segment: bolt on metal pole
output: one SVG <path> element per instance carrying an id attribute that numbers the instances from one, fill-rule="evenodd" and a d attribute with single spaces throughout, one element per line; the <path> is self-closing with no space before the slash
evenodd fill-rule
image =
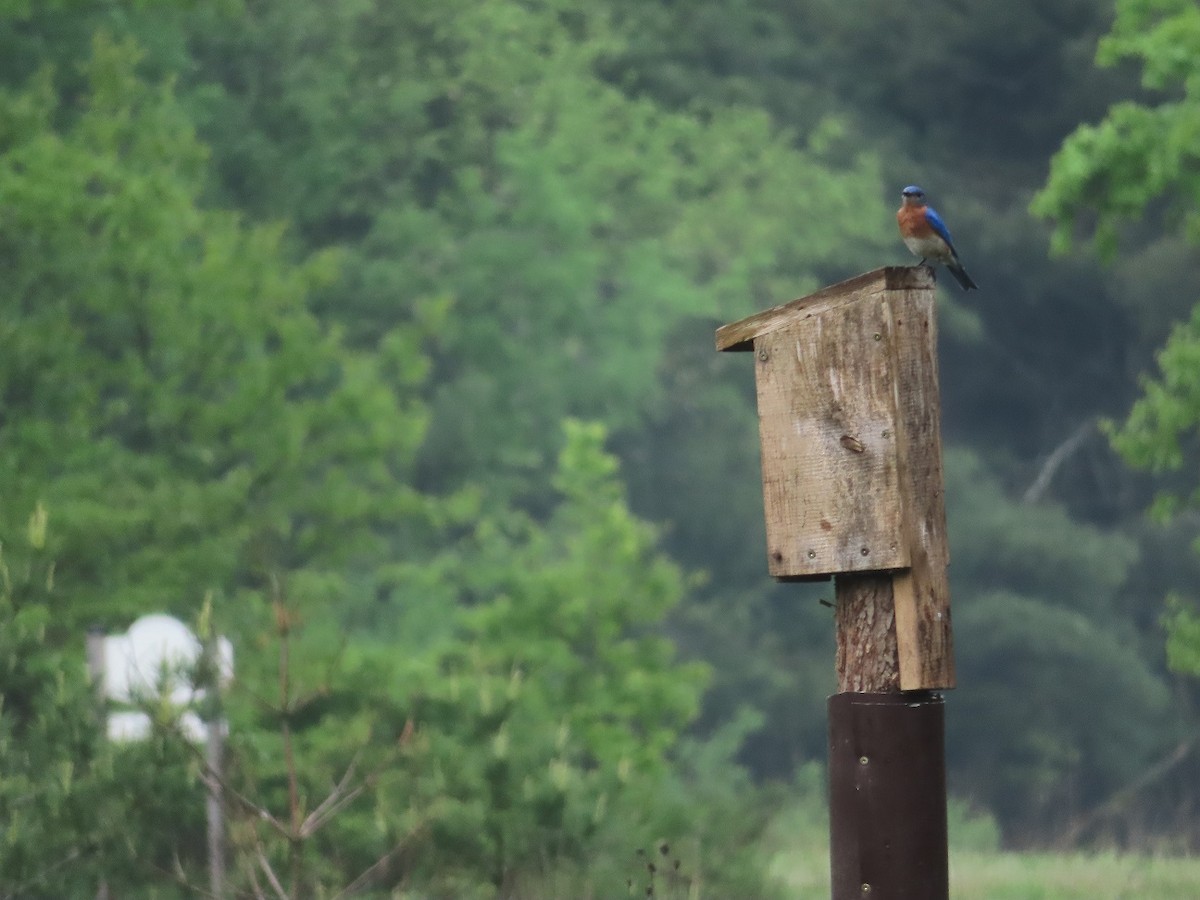
<path id="1" fill-rule="evenodd" d="M 888 694 L 840 693 L 828 699 L 832 900 L 945 900 L 949 897 L 944 739 L 944 700 L 939 693 L 920 691 Z"/>

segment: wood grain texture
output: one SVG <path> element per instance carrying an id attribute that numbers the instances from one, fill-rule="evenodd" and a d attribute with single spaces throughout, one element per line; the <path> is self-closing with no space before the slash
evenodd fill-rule
<path id="1" fill-rule="evenodd" d="M 926 290 L 895 291 L 889 304 L 898 353 L 894 361 L 898 430 L 898 468 L 905 505 L 903 541 L 910 552 L 910 568 L 896 577 L 893 594 L 898 642 L 901 689 L 908 690 L 954 688 L 956 680 L 953 651 L 948 575 L 949 549 L 946 531 L 940 428 L 940 396 L 938 376 L 935 294 Z"/>
<path id="2" fill-rule="evenodd" d="M 775 576 L 808 577 L 844 572 L 903 568 L 909 564 L 908 548 L 904 542 L 903 507 L 896 441 L 893 322 L 885 294 L 871 291 L 853 295 L 828 314 L 799 319 L 754 340 L 769 573 Z"/>
<path id="3" fill-rule="evenodd" d="M 716 349 L 720 351 L 750 351 L 757 335 L 775 331 L 793 321 L 814 316 L 824 311 L 865 295 L 890 290 L 934 288 L 933 270 L 927 266 L 884 267 L 859 275 L 784 304 L 718 328 L 715 335 Z"/>
<path id="4" fill-rule="evenodd" d="M 901 690 L 897 635 L 893 604 L 893 580 L 889 573 L 842 574 L 835 578 L 836 666 L 839 692 L 887 693 Z"/>

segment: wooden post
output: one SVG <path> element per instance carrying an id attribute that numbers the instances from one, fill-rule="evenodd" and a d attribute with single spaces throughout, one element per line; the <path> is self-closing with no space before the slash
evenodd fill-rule
<path id="1" fill-rule="evenodd" d="M 942 477 L 934 283 L 929 267 L 878 269 L 717 330 L 717 349 L 755 352 L 769 573 L 781 580 L 835 579 L 838 693 L 830 699 L 831 858 L 834 900 L 862 897 L 939 900 L 948 896 L 942 697 L 933 691 L 955 686 L 947 570 L 948 562 Z"/>
<path id="2" fill-rule="evenodd" d="M 879 693 L 899 691 L 900 677 L 893 595 L 893 580 L 890 575 L 873 573 L 859 574 L 838 575 L 835 580 L 836 666 L 839 692 L 856 692 Z"/>

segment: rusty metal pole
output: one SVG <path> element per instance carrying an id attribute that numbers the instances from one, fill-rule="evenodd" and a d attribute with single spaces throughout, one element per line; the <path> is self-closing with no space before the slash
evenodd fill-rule
<path id="1" fill-rule="evenodd" d="M 833 900 L 944 900 L 949 897 L 944 739 L 944 700 L 935 692 L 898 692 L 889 694 L 838 693 L 829 698 L 830 855 Z"/>

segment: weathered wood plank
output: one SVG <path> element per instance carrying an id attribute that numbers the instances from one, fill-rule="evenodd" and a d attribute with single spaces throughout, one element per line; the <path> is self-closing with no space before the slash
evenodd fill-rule
<path id="1" fill-rule="evenodd" d="M 840 572 L 895 569 L 909 565 L 908 547 L 903 539 L 903 507 L 896 441 L 893 326 L 886 296 L 867 286 L 865 295 L 851 294 L 835 315 L 798 319 L 781 329 L 755 338 L 764 503 L 768 543 L 768 571 L 775 576 L 808 577 Z"/>
<path id="2" fill-rule="evenodd" d="M 720 351 L 749 351 L 758 335 L 778 330 L 793 321 L 812 317 L 822 312 L 871 293 L 878 293 L 885 290 L 898 290 L 934 287 L 933 270 L 924 266 L 908 267 L 883 267 L 827 287 L 808 295 L 716 329 L 716 349 Z"/>
<path id="3" fill-rule="evenodd" d="M 901 688 L 905 690 L 953 688 L 955 681 L 948 575 L 949 555 L 945 516 L 940 427 L 940 395 L 938 377 L 935 301 L 933 291 L 911 290 L 894 293 L 889 304 L 896 355 L 894 362 L 898 433 L 898 469 L 906 505 L 903 540 L 910 552 L 910 569 L 896 577 L 894 596 Z"/>

